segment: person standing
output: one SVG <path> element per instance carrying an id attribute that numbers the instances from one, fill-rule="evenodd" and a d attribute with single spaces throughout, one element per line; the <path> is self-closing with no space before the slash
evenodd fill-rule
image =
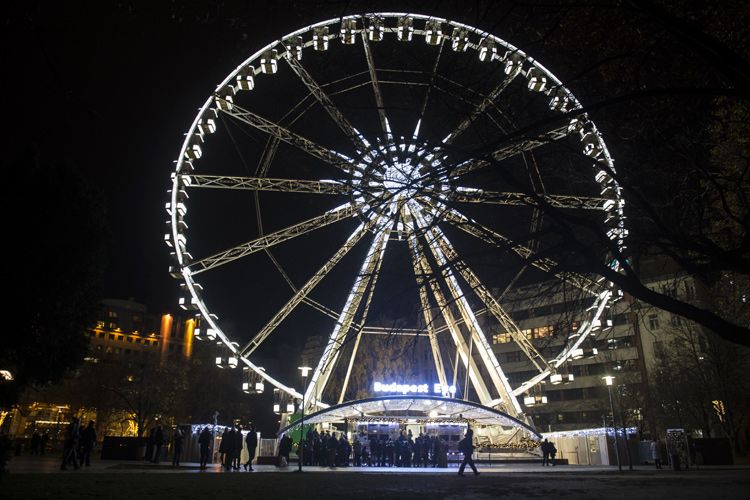
<path id="1" fill-rule="evenodd" d="M 244 466 L 246 471 L 248 470 L 253 471 L 252 462 L 255 457 L 257 446 L 257 433 L 254 424 L 251 424 L 250 428 L 245 438 L 245 442 L 247 447 L 248 453 L 248 460 Z"/>
<path id="2" fill-rule="evenodd" d="M 556 456 L 557 450 L 555 446 L 554 442 L 549 442 L 549 453 L 551 465 L 554 466 L 556 465 Z"/>
<path id="3" fill-rule="evenodd" d="M 661 461 L 660 444 L 658 438 L 654 438 L 650 444 L 650 449 L 651 455 L 655 465 L 656 469 L 661 469 L 662 467 Z"/>
<path id="4" fill-rule="evenodd" d="M 290 437 L 285 433 L 282 437 L 279 444 L 279 455 L 281 459 L 282 457 L 284 464 L 280 459 L 280 466 L 288 466 L 290 458 L 290 454 L 292 447 L 292 442 Z"/>
<path id="5" fill-rule="evenodd" d="M 353 460 L 353 464 L 356 468 L 362 465 L 361 457 L 362 459 L 362 444 L 360 441 L 359 437 L 355 437 L 353 444 L 353 451 L 354 455 Z"/>
<path id="6" fill-rule="evenodd" d="M 67 470 L 67 465 L 72 464 L 76 470 L 79 469 L 78 457 L 77 457 L 76 452 L 79 442 L 80 425 L 78 417 L 72 417 L 71 421 L 66 430 L 66 434 L 64 444 L 64 449 L 62 463 L 60 469 L 63 470 Z"/>
<path id="7" fill-rule="evenodd" d="M 235 443 L 235 434 L 234 425 L 230 425 L 227 429 L 222 436 L 222 446 L 224 450 L 224 454 L 223 465 L 226 470 L 231 470 L 234 455 Z"/>
<path id="8" fill-rule="evenodd" d="M 41 441 L 41 436 L 37 430 L 35 430 L 32 435 L 31 439 L 30 448 L 30 454 L 33 456 L 39 454 L 39 448 Z"/>
<path id="9" fill-rule="evenodd" d="M 327 452 L 328 454 L 327 465 L 332 468 L 335 468 L 337 464 L 336 461 L 336 456 L 338 445 L 338 440 L 334 431 L 331 435 L 327 443 Z"/>
<path id="10" fill-rule="evenodd" d="M 241 454 L 243 446 L 243 440 L 242 429 L 239 423 L 236 427 L 234 438 L 235 439 L 233 452 L 234 450 L 232 465 L 233 470 L 239 470 L 240 466 Z"/>
<path id="11" fill-rule="evenodd" d="M 175 429 L 173 436 L 173 455 L 172 466 L 179 467 L 184 437 L 184 434 L 178 425 Z"/>
<path id="12" fill-rule="evenodd" d="M 40 451 L 41 455 L 44 455 L 46 450 L 47 445 L 50 439 L 49 433 L 50 432 L 46 431 L 45 432 L 41 437 L 40 446 Z"/>
<path id="13" fill-rule="evenodd" d="M 465 468 L 468 463 L 476 476 L 480 474 L 477 470 L 472 457 L 474 449 L 473 440 L 473 429 L 468 428 L 465 436 L 459 443 L 459 450 L 463 453 L 464 457 L 462 462 L 459 468 L 458 475 L 462 477 Z"/>
<path id="14" fill-rule="evenodd" d="M 542 466 L 549 465 L 550 461 L 549 460 L 551 450 L 549 441 L 545 438 L 541 444 L 540 449 L 542 453 Z"/>
<path id="15" fill-rule="evenodd" d="M 164 431 L 161 424 L 158 424 L 155 431 L 154 438 L 154 452 L 153 463 L 157 464 L 160 462 L 161 454 L 161 449 L 165 441 Z"/>
<path id="16" fill-rule="evenodd" d="M 200 469 L 206 469 L 209 458 L 210 452 L 210 447 L 212 436 L 207 426 L 204 427 L 199 436 L 198 441 L 199 446 L 200 450 Z"/>
<path id="17" fill-rule="evenodd" d="M 153 461 L 153 452 L 155 443 L 156 427 L 152 427 L 149 432 L 147 440 L 146 452 L 144 458 L 146 460 L 150 462 Z"/>
<path id="18" fill-rule="evenodd" d="M 86 466 L 90 466 L 90 456 L 97 439 L 95 428 L 94 421 L 90 420 L 86 428 L 81 431 L 81 438 L 82 450 L 81 465 L 85 464 Z"/>

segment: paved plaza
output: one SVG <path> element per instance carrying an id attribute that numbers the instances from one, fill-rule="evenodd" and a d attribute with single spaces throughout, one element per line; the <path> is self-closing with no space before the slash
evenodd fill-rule
<path id="1" fill-rule="evenodd" d="M 750 468 L 745 466 L 725 467 L 702 467 L 685 471 L 661 470 L 640 466 L 619 473 L 616 467 L 576 466 L 544 467 L 526 464 L 480 466 L 481 475 L 458 477 L 456 466 L 445 469 L 365 468 L 335 468 L 305 467 L 305 472 L 298 474 L 294 466 L 282 469 L 272 466 L 255 466 L 256 472 L 224 472 L 218 465 L 201 472 L 194 462 L 173 469 L 168 463 L 156 465 L 141 462 L 97 461 L 90 467 L 79 470 L 59 471 L 59 462 L 53 456 L 35 460 L 22 457 L 11 462 L 10 473 L 0 480 L 0 498 L 28 500 L 47 498 L 58 500 L 85 498 L 129 499 L 172 498 L 246 498 L 357 499 L 380 498 L 436 499 L 543 498 L 600 499 L 652 498 L 707 499 L 750 499 Z"/>

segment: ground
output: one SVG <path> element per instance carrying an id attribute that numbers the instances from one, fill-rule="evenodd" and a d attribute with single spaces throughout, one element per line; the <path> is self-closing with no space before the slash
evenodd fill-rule
<path id="1" fill-rule="evenodd" d="M 56 500 L 104 498 L 108 500 L 166 498 L 205 500 L 219 495 L 224 498 L 313 499 L 368 499 L 373 498 L 446 499 L 465 499 L 480 500 L 494 498 L 510 499 L 533 498 L 605 499 L 612 500 L 631 498 L 646 499 L 666 498 L 693 499 L 750 499 L 750 470 L 746 467 L 703 468 L 685 471 L 659 470 L 639 466 L 633 471 L 618 472 L 615 467 L 562 466 L 543 468 L 534 464 L 481 467 L 479 476 L 468 473 L 463 477 L 457 476 L 455 467 L 443 470 L 429 469 L 330 469 L 308 468 L 302 474 L 294 473 L 295 467 L 280 470 L 272 466 L 256 466 L 256 472 L 222 472 L 217 468 L 201 473 L 193 463 L 174 469 L 167 464 L 156 466 L 138 463 L 96 462 L 88 470 L 59 472 L 59 462 L 51 457 L 34 460 L 24 457 L 11 462 L 10 473 L 0 479 L 0 498 L 30 500 L 47 498 Z"/>

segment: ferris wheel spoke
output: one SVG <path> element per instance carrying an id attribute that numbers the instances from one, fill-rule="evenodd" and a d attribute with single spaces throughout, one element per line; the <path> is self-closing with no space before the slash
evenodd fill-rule
<path id="1" fill-rule="evenodd" d="M 565 125 L 532 137 L 519 137 L 507 141 L 505 145 L 497 149 L 488 155 L 489 159 L 472 159 L 459 164 L 450 169 L 449 174 L 451 178 L 457 178 L 467 174 L 493 165 L 501 161 L 514 156 L 523 152 L 531 151 L 535 149 L 563 138 L 569 136 L 569 126 Z"/>
<path id="2" fill-rule="evenodd" d="M 550 368 L 549 363 L 533 345 L 493 296 L 467 264 L 459 258 L 458 254 L 445 235 L 436 225 L 429 229 L 448 264 L 459 272 L 467 283 L 511 337 L 521 350 L 540 372 Z"/>
<path id="3" fill-rule="evenodd" d="M 555 276 L 562 281 L 566 282 L 592 295 L 599 295 L 605 288 L 601 280 L 595 281 L 582 274 L 568 271 L 555 271 L 559 266 L 553 259 L 538 257 L 532 249 L 513 240 L 485 226 L 453 209 L 448 209 L 439 212 L 442 219 L 465 232 L 492 245 L 504 247 L 512 250 L 523 259 L 538 269 Z M 434 205 L 428 202 L 424 204 L 435 210 Z"/>
<path id="4" fill-rule="evenodd" d="M 372 54 L 368 38 L 366 33 L 363 29 L 362 34 L 363 45 L 368 66 L 379 119 L 384 140 L 388 143 L 391 139 L 390 128 L 385 113 L 384 103 Z"/>
<path id="5" fill-rule="evenodd" d="M 286 57 L 285 60 L 302 82 L 323 107 L 331 118 L 341 130 L 349 139 L 357 150 L 361 152 L 366 151 L 369 145 L 363 136 L 359 132 L 349 121 L 315 80 L 295 57 Z"/>
<path id="6" fill-rule="evenodd" d="M 353 160 L 342 154 L 322 146 L 273 122 L 254 113 L 243 109 L 234 104 L 230 110 L 222 110 L 222 112 L 254 128 L 279 139 L 347 173 L 353 168 Z"/>
<path id="7" fill-rule="evenodd" d="M 316 368 L 311 377 L 304 399 L 311 402 L 320 400 L 331 374 L 334 369 L 347 333 L 364 296 L 367 286 L 377 267 L 388 239 L 389 232 L 379 225 L 383 217 L 374 217 L 370 222 L 369 226 L 378 228 L 368 251 L 351 288 L 337 322 L 332 331 Z"/>
<path id="8" fill-rule="evenodd" d="M 240 351 L 243 356 L 249 356 L 275 329 L 308 295 L 320 282 L 343 258 L 361 239 L 375 224 L 376 218 L 366 224 L 362 223 L 358 227 L 350 236 L 341 248 L 309 279 L 307 283 L 296 292 L 293 296 L 255 336 Z"/>
<path id="9" fill-rule="evenodd" d="M 452 270 L 455 264 L 448 259 L 438 244 L 438 239 L 442 237 L 442 233 L 436 225 L 428 225 L 422 216 L 416 211 L 411 211 L 417 225 L 422 231 L 426 231 L 425 236 L 427 245 L 441 270 L 443 278 L 453 299 L 471 334 L 472 339 L 497 392 L 505 405 L 507 412 L 514 416 L 523 413 L 517 400 L 512 394 L 512 389 L 481 327 L 478 322 L 466 297 Z M 426 238 L 429 234 L 432 238 Z"/>
<path id="10" fill-rule="evenodd" d="M 420 110 L 418 119 L 418 123 L 421 123 L 421 121 L 424 117 L 434 84 L 438 74 L 437 72 L 444 46 L 444 40 L 442 37 L 439 44 L 438 52 L 435 61 L 433 65 L 431 74 L 430 78 Z"/>
<path id="11" fill-rule="evenodd" d="M 351 193 L 351 188 L 340 180 L 324 180 L 318 181 L 295 179 L 285 179 L 261 177 L 249 177 L 206 175 L 189 175 L 186 184 L 193 188 L 203 188 L 237 190 L 267 191 L 301 193 L 334 194 L 347 195 Z"/>
<path id="12" fill-rule="evenodd" d="M 195 261 L 188 266 L 192 274 L 197 274 L 217 267 L 288 240 L 353 216 L 357 213 L 359 207 L 348 203 L 338 208 L 327 212 L 322 215 L 268 234 L 250 241 L 205 258 Z"/>
<path id="13" fill-rule="evenodd" d="M 530 206 L 539 206 L 538 200 L 541 200 L 555 208 L 587 209 L 604 211 L 612 200 L 607 198 L 539 193 L 533 196 L 526 193 L 508 192 L 501 192 L 465 187 L 457 187 L 447 195 L 449 200 L 464 203 L 479 203 L 503 205 Z"/>
<path id="14" fill-rule="evenodd" d="M 513 72 L 508 75 L 488 94 L 482 97 L 482 99 L 465 119 L 461 122 L 444 138 L 442 142 L 447 145 L 451 144 L 464 132 L 465 132 L 472 123 L 489 108 L 500 95 L 515 78 L 519 72 Z"/>

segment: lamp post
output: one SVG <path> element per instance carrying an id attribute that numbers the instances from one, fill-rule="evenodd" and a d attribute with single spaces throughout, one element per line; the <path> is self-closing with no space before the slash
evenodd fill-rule
<path id="1" fill-rule="evenodd" d="M 299 369 L 303 378 L 303 391 L 301 403 L 300 433 L 300 437 L 298 447 L 298 472 L 302 472 L 302 466 L 304 451 L 304 423 L 305 401 L 304 399 L 307 387 L 307 377 L 312 368 L 307 366 L 300 366 Z"/>
<path id="2" fill-rule="evenodd" d="M 615 452 L 619 471 L 622 472 L 622 467 L 620 462 L 617 431 L 614 408 L 611 388 L 615 377 L 613 376 L 606 376 L 601 378 L 605 380 L 608 391 L 610 407 L 612 415 L 612 422 L 614 434 L 615 444 Z"/>

